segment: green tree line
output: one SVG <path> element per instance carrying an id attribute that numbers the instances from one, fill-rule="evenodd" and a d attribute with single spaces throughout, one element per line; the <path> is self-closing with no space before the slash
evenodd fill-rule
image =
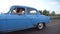
<path id="1" fill-rule="evenodd" d="M 46 10 L 41 11 L 43 10 L 39 10 L 39 12 L 43 15 L 50 16 L 51 15 L 55 15 L 55 11 L 52 11 L 51 14 L 48 10 L 44 9 Z"/>

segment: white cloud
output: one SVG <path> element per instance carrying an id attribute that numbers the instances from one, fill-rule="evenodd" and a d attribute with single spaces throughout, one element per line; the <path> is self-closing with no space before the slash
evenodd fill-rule
<path id="1" fill-rule="evenodd" d="M 48 4 L 54 5 L 58 5 L 60 3 L 58 2 L 51 2 Z"/>
<path id="2" fill-rule="evenodd" d="M 34 7 L 38 9 L 43 9 L 44 5 L 44 3 L 43 3 L 38 0 L 4 0 L 0 1 L 1 6 L 0 4 L 0 11 L 1 9 L 0 13 L 1 11 L 6 12 L 9 10 L 10 6 L 15 5 L 22 5 L 27 6 Z M 42 6 L 43 6 L 43 7 L 42 8 Z"/>
<path id="3" fill-rule="evenodd" d="M 48 2 L 41 0 L 1 0 L 0 3 L 0 12 L 7 12 L 9 10 L 10 6 L 15 5 L 20 5 L 27 6 L 34 7 L 40 10 L 44 10 L 45 9 L 50 10 L 50 7 L 51 8 L 52 11 L 53 9 L 52 8 L 54 8 L 54 7 L 51 7 L 51 6 L 58 4 L 60 3 L 56 2 Z M 55 10 L 57 9 L 54 9 Z M 58 13 L 58 12 L 57 11 L 57 13 Z"/>

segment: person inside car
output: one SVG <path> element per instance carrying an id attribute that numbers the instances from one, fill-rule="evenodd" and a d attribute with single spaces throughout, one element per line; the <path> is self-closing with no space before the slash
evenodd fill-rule
<path id="1" fill-rule="evenodd" d="M 24 13 L 24 9 L 20 8 L 18 8 L 16 12 L 17 14 L 22 15 Z"/>

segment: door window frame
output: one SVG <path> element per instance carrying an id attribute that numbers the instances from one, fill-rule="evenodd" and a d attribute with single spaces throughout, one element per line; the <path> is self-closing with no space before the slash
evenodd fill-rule
<path id="1" fill-rule="evenodd" d="M 25 9 L 24 12 L 25 13 L 21 15 L 25 15 L 26 13 L 26 8 L 20 7 L 16 7 L 12 9 L 9 13 L 10 14 L 14 14 L 12 13 L 13 11 L 14 10 L 18 8 L 22 8 Z M 16 13 L 15 15 L 17 15 Z"/>
<path id="2" fill-rule="evenodd" d="M 27 11 L 26 11 L 28 15 L 37 15 L 37 10 L 36 9 L 28 8 L 27 7 Z M 28 9 L 32 9 L 32 10 L 36 11 L 36 14 L 28 14 Z"/>

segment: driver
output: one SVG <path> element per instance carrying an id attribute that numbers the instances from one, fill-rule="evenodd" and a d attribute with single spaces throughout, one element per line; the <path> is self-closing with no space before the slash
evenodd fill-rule
<path id="1" fill-rule="evenodd" d="M 22 8 L 18 8 L 20 9 L 17 9 L 16 13 L 21 15 L 22 13 L 23 15 L 24 10 Z"/>

